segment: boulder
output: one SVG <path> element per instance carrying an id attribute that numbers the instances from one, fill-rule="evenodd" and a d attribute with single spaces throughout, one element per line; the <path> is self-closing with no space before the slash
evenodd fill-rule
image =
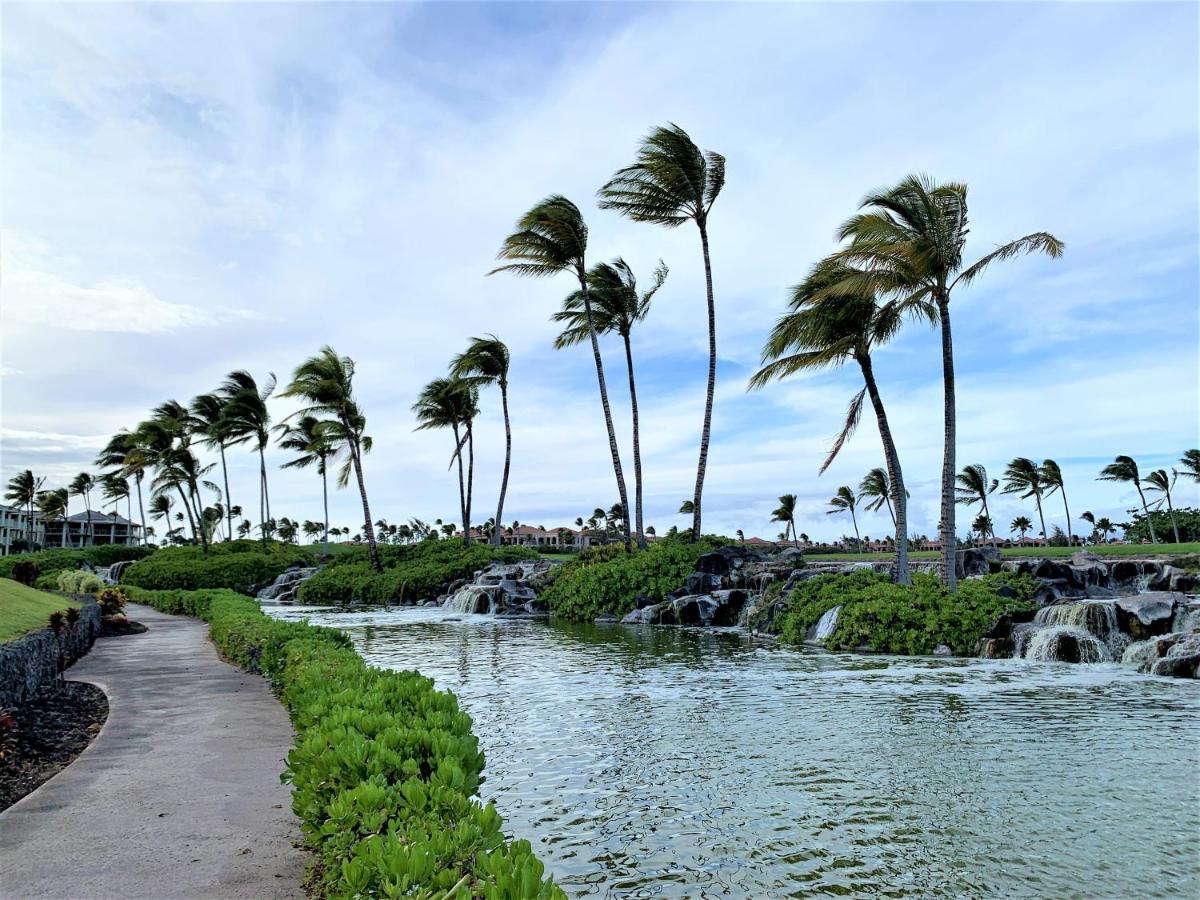
<path id="1" fill-rule="evenodd" d="M 739 621 L 743 610 L 749 598 L 746 592 L 734 589 L 714 592 L 712 597 L 716 604 L 710 615 L 710 624 L 715 627 L 727 627 L 737 625 Z"/>
<path id="2" fill-rule="evenodd" d="M 685 588 L 688 595 L 704 594 L 720 587 L 720 577 L 700 571 L 696 571 L 686 577 L 685 584 Z"/>
<path id="3" fill-rule="evenodd" d="M 1182 595 L 1166 592 L 1149 592 L 1140 595 L 1117 598 L 1115 604 L 1119 626 L 1135 640 L 1142 640 L 1170 632 L 1176 608 L 1183 600 Z"/>
<path id="4" fill-rule="evenodd" d="M 1151 669 L 1152 674 L 1171 677 L 1200 678 L 1200 635 L 1187 635 L 1182 637 L 1168 649 L 1165 656 L 1154 663 Z"/>
<path id="5" fill-rule="evenodd" d="M 1009 658 L 1013 656 L 1013 642 L 1007 637 L 983 637 L 978 642 L 975 653 L 976 657 L 987 659 L 998 659 Z"/>
<path id="6" fill-rule="evenodd" d="M 1041 559 L 1031 574 L 1036 578 L 1058 582 L 1074 583 L 1074 572 L 1068 564 L 1052 559 Z"/>
<path id="7" fill-rule="evenodd" d="M 1102 560 L 1100 556 L 1090 551 L 1082 550 L 1074 553 L 1071 558 L 1071 564 L 1080 567 L 1084 567 L 1101 563 Z"/>
<path id="8" fill-rule="evenodd" d="M 940 644 L 935 647 L 933 654 L 934 656 L 943 657 L 950 657 L 955 655 L 952 649 L 948 645 Z"/>
<path id="9" fill-rule="evenodd" d="M 1175 592 L 1190 593 L 1196 591 L 1199 579 L 1196 574 L 1180 570 L 1178 573 L 1173 575 L 1170 581 L 1169 589 Z"/>
<path id="10" fill-rule="evenodd" d="M 977 547 L 956 550 L 955 566 L 958 579 L 989 574 L 994 571 L 993 564 L 998 568 L 1000 564 L 1000 551 L 992 547 Z"/>
<path id="11" fill-rule="evenodd" d="M 1110 578 L 1113 583 L 1125 584 L 1136 582 L 1141 574 L 1141 566 L 1138 561 L 1130 560 L 1119 560 L 1110 567 Z"/>
<path id="12" fill-rule="evenodd" d="M 730 573 L 731 567 L 729 556 L 721 552 L 714 552 L 700 555 L 696 562 L 696 572 L 719 576 L 724 576 Z"/>
<path id="13" fill-rule="evenodd" d="M 649 597 L 643 594 L 639 594 L 634 598 L 635 608 L 640 610 L 652 605 L 654 605 L 654 601 Z"/>

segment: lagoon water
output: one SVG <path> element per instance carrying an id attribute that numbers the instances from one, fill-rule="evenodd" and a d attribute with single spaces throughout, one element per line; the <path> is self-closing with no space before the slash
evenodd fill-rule
<path id="1" fill-rule="evenodd" d="M 459 696 L 487 755 L 482 797 L 495 803 L 512 834 L 529 839 L 567 894 L 583 897 L 777 897 L 817 895 L 945 897 L 1200 897 L 1200 683 L 1138 675 L 1117 666 L 856 656 L 778 647 L 733 631 L 564 625 L 448 613 L 436 608 L 347 611 L 273 608 L 271 614 L 345 629 L 368 662 L 384 667 L 419 670 Z"/>

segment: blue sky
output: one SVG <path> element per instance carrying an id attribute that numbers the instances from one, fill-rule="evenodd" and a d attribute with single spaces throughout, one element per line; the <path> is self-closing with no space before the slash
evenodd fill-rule
<path id="1" fill-rule="evenodd" d="M 830 540 L 850 527 L 824 514 L 826 499 L 882 461 L 876 431 L 869 420 L 825 476 L 816 472 L 858 381 L 854 370 L 817 374 L 749 395 L 743 388 L 789 287 L 834 246 L 833 233 L 867 191 L 917 171 L 970 184 L 969 259 L 1027 231 L 1051 230 L 1068 244 L 1065 257 L 1000 264 L 954 300 L 961 463 L 982 462 L 996 476 L 1012 456 L 1055 457 L 1065 468 L 1072 508 L 1123 519 L 1134 494 L 1092 478 L 1115 453 L 1132 453 L 1145 468 L 1171 465 L 1198 437 L 1197 10 L 1194 4 L 525 4 L 4 5 L 3 45 L 2 477 L 29 466 L 59 484 L 86 467 L 107 436 L 164 400 L 208 391 L 233 367 L 282 376 L 325 342 L 359 361 L 358 389 L 377 444 L 366 470 L 376 516 L 452 518 L 457 506 L 446 436 L 412 432 L 411 401 L 473 334 L 496 332 L 513 348 L 514 473 L 505 518 L 554 526 L 616 500 L 589 354 L 581 348 L 555 353 L 550 318 L 570 284 L 483 276 L 517 215 L 551 191 L 570 195 L 588 216 L 593 261 L 622 254 L 645 280 L 661 257 L 672 271 L 636 341 L 649 522 L 664 530 L 691 489 L 703 400 L 706 335 L 697 233 L 631 223 L 595 208 L 594 193 L 653 125 L 673 121 L 728 158 L 728 181 L 711 221 L 721 363 L 705 506 L 711 528 L 773 536 L 768 513 L 785 490 L 801 496 L 801 531 Z M 914 530 L 935 531 L 941 428 L 938 334 L 913 323 L 875 361 L 911 491 Z M 498 397 L 484 395 L 475 519 L 485 519 L 500 474 Z M 273 472 L 273 510 L 299 519 L 318 516 L 316 476 Z M 619 344 L 605 345 L 627 465 L 629 434 Z M 233 501 L 252 506 L 256 461 L 235 453 Z M 993 506 L 1000 531 L 1029 505 L 1006 497 Z M 355 497 L 340 494 L 334 524 L 355 524 Z M 863 532 L 883 535 L 886 515 L 865 515 Z M 1180 486 L 1177 503 L 1197 503 L 1196 490 Z"/>

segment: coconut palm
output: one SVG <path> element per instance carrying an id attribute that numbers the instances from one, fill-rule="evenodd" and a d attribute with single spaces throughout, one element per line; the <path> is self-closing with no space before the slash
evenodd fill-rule
<path id="1" fill-rule="evenodd" d="M 1050 496 L 1056 491 L 1060 492 L 1063 500 L 1066 523 L 1066 536 L 1069 546 L 1073 546 L 1074 542 L 1068 503 L 1065 491 L 1065 486 L 1063 474 L 1057 462 L 1051 459 L 1047 459 L 1042 462 L 1041 470 L 1042 480 L 1046 488 L 1045 496 Z"/>
<path id="2" fill-rule="evenodd" d="M 691 500 L 685 500 L 681 502 L 678 512 L 681 515 L 691 515 L 694 511 L 694 502 Z"/>
<path id="3" fill-rule="evenodd" d="M 1098 532 L 1097 525 L 1097 519 L 1091 511 L 1086 511 L 1081 514 L 1079 518 L 1083 521 L 1087 522 L 1092 527 L 1090 538 L 1094 541 L 1096 538 Z"/>
<path id="4" fill-rule="evenodd" d="M 979 540 L 983 542 L 992 532 L 992 522 L 990 516 L 981 512 L 973 521 L 971 527 L 973 532 L 979 535 Z"/>
<path id="5" fill-rule="evenodd" d="M 382 571 L 364 478 L 362 456 L 372 450 L 373 439 L 365 433 L 365 415 L 354 398 L 353 387 L 355 362 L 347 356 L 340 356 L 329 346 L 324 346 L 319 352 L 296 368 L 290 384 L 281 396 L 298 398 L 310 404 L 294 415 L 324 417 L 333 422 L 326 429 L 331 445 L 345 448 L 347 457 L 339 473 L 338 486 L 345 488 L 353 471 L 359 490 L 363 514 L 363 533 L 367 542 L 371 564 L 376 571 Z"/>
<path id="6" fill-rule="evenodd" d="M 1009 494 L 1019 494 L 1022 499 L 1034 498 L 1041 527 L 1042 538 L 1048 543 L 1049 533 L 1046 528 L 1042 504 L 1042 500 L 1048 486 L 1042 469 L 1029 458 L 1018 457 L 1011 461 L 1005 469 L 1002 493 Z"/>
<path id="7" fill-rule="evenodd" d="M 200 485 L 206 475 L 214 468 L 214 464 L 202 465 L 189 446 L 177 446 L 162 456 L 158 462 L 156 474 L 151 486 L 155 493 L 164 493 L 174 489 L 181 497 L 195 538 L 207 554 L 211 524 L 200 499 Z"/>
<path id="8" fill-rule="evenodd" d="M 533 207 L 518 220 L 515 231 L 506 238 L 498 254 L 498 259 L 508 261 L 487 274 L 505 271 L 528 277 L 548 277 L 564 272 L 573 273 L 578 280 L 583 298 L 612 460 L 620 501 L 627 508 L 627 491 L 609 401 L 597 334 L 592 319 L 592 308 L 587 280 L 586 253 L 588 230 L 578 209 L 570 200 L 558 195 L 551 195 Z M 628 528 L 624 537 L 627 550 L 633 549 Z"/>
<path id="9" fill-rule="evenodd" d="M 1106 517 L 1100 517 L 1096 523 L 1096 527 L 1102 536 L 1107 540 L 1108 535 L 1116 531 L 1117 527 Z"/>
<path id="10" fill-rule="evenodd" d="M 877 511 L 886 505 L 894 527 L 897 521 L 891 499 L 892 489 L 890 480 L 885 468 L 877 467 L 870 470 L 862 480 L 859 486 L 858 495 L 860 499 L 872 498 L 870 502 L 865 504 L 865 508 L 870 511 Z"/>
<path id="11" fill-rule="evenodd" d="M 1026 533 L 1032 528 L 1032 521 L 1026 516 L 1022 515 L 1013 519 L 1010 525 L 1010 533 L 1019 533 L 1019 541 L 1023 541 Z"/>
<path id="12" fill-rule="evenodd" d="M 143 534 L 146 534 L 146 518 L 142 486 L 142 481 L 151 465 L 145 444 L 139 431 L 121 430 L 108 441 L 96 459 L 96 464 L 101 467 L 118 471 L 128 478 L 133 478 L 135 484 L 139 505 L 139 516 Z"/>
<path id="13" fill-rule="evenodd" d="M 1165 469 L 1156 469 L 1146 475 L 1145 480 L 1147 489 L 1161 493 L 1165 500 L 1173 530 L 1175 543 L 1181 542 L 1172 502 L 1171 492 L 1178 477 L 1178 472 L 1174 470 L 1170 477 Z"/>
<path id="14" fill-rule="evenodd" d="M 455 449 L 451 459 L 451 466 L 457 464 L 460 501 L 460 510 L 465 545 L 470 544 L 470 525 L 469 494 L 466 482 L 462 450 L 468 439 L 466 430 L 477 408 L 476 401 L 477 389 L 465 380 L 449 378 L 437 378 L 424 387 L 412 409 L 419 423 L 415 430 L 450 429 L 454 438 Z"/>
<path id="15" fill-rule="evenodd" d="M 862 273 L 834 259 L 825 259 L 814 267 L 804 282 L 793 288 L 790 310 L 777 323 L 762 352 L 763 367 L 750 379 L 750 389 L 758 388 L 773 380 L 801 372 L 840 365 L 852 359 L 858 364 L 865 386 L 850 401 L 845 423 L 819 471 L 826 471 L 857 426 L 865 396 L 870 398 L 883 445 L 891 491 L 890 510 L 895 520 L 895 578 L 901 584 L 911 583 L 908 561 L 907 498 L 898 453 L 874 374 L 872 348 L 889 340 L 897 333 L 906 312 L 931 317 L 933 308 L 922 301 L 880 304 L 869 282 L 861 282 Z"/>
<path id="16" fill-rule="evenodd" d="M 52 521 L 61 520 L 62 526 L 60 546 L 64 548 L 68 546 L 68 525 L 67 516 L 69 500 L 69 494 L 67 488 L 57 488 L 40 491 L 36 494 L 35 503 L 38 511 L 47 525 Z"/>
<path id="17" fill-rule="evenodd" d="M 856 538 L 856 544 L 861 545 L 861 540 L 855 514 L 858 498 L 850 487 L 844 485 L 838 488 L 835 495 L 828 503 L 831 508 L 826 514 L 832 515 L 848 511 L 851 515 Z"/>
<path id="18" fill-rule="evenodd" d="M 653 275 L 653 285 L 639 294 L 635 277 L 628 264 L 619 256 L 611 263 L 599 263 L 588 271 L 588 281 L 591 303 L 591 326 L 584 308 L 582 291 L 575 291 L 564 300 L 563 309 L 551 318 L 565 325 L 564 329 L 555 341 L 556 350 L 578 344 L 589 339 L 592 328 L 599 334 L 618 333 L 623 340 L 628 374 L 632 421 L 632 445 L 635 480 L 635 529 L 640 547 L 644 549 L 646 544 L 643 522 L 643 475 L 640 447 L 640 423 L 630 334 L 635 324 L 643 320 L 648 313 L 653 295 L 660 289 L 669 270 L 661 260 Z"/>
<path id="19" fill-rule="evenodd" d="M 1140 475 L 1137 463 L 1132 457 L 1125 455 L 1119 455 L 1109 464 L 1102 469 L 1097 479 L 1102 481 L 1132 483 L 1138 493 L 1150 532 L 1152 543 L 1158 543 L 1153 523 L 1142 487 Z"/>
<path id="20" fill-rule="evenodd" d="M 79 474 L 74 478 L 69 487 L 70 493 L 83 499 L 85 503 L 85 508 L 87 535 L 86 539 L 94 544 L 95 538 L 90 505 L 90 493 L 96 486 L 95 478 L 90 474 L 85 472 Z M 81 539 L 81 546 L 86 542 Z"/>
<path id="21" fill-rule="evenodd" d="M 163 494 L 156 494 L 152 496 L 149 507 L 151 519 L 160 520 L 166 518 L 169 523 L 173 505 L 173 500 L 169 495 Z"/>
<path id="22" fill-rule="evenodd" d="M 968 231 L 967 186 L 959 183 L 936 184 L 929 176 L 909 175 L 894 188 L 872 192 L 862 201 L 860 213 L 842 224 L 838 237 L 851 243 L 838 254 L 849 264 L 862 266 L 868 271 L 849 286 L 858 288 L 869 283 L 880 292 L 904 298 L 907 303 L 934 303 L 941 329 L 944 399 L 944 451 L 941 491 L 940 529 L 943 579 L 950 591 L 956 587 L 955 560 L 956 541 L 955 518 L 956 444 L 955 385 L 950 306 L 953 289 L 971 284 L 991 263 L 1038 251 L 1056 258 L 1062 254 L 1064 244 L 1048 232 L 1036 232 L 1004 244 L 964 268 L 962 253 Z"/>
<path id="23" fill-rule="evenodd" d="M 226 457 L 226 448 L 237 442 L 237 430 L 227 411 L 229 396 L 217 393 L 205 393 L 194 398 L 189 406 L 194 428 L 206 447 L 218 450 L 223 478 L 229 541 L 233 539 L 233 516 Z"/>
<path id="24" fill-rule="evenodd" d="M 1180 474 L 1196 482 L 1200 482 L 1200 449 L 1190 449 L 1185 451 L 1180 461 L 1182 469 Z"/>
<path id="25" fill-rule="evenodd" d="M 45 477 L 35 476 L 31 470 L 16 473 L 9 481 L 6 490 L 5 498 L 10 501 L 27 510 L 28 519 L 27 521 L 26 542 L 30 550 L 34 550 L 34 510 L 38 495 L 45 481 Z"/>
<path id="26" fill-rule="evenodd" d="M 785 534 L 790 529 L 795 547 L 799 547 L 797 531 L 795 524 L 795 513 L 797 498 L 795 494 L 786 494 L 779 497 L 780 506 L 772 512 L 771 522 L 786 523 Z"/>
<path id="27" fill-rule="evenodd" d="M 501 546 L 501 524 L 510 471 L 512 444 L 512 436 L 508 404 L 508 377 L 510 365 L 510 355 L 507 346 L 494 335 L 489 335 L 483 338 L 473 338 L 467 350 L 455 358 L 451 365 L 451 377 L 465 380 L 477 386 L 496 384 L 500 390 L 505 428 L 505 458 L 496 514 L 492 531 L 492 545 Z"/>
<path id="28" fill-rule="evenodd" d="M 127 479 L 119 473 L 109 473 L 101 478 L 101 491 L 104 499 L 112 504 L 114 516 L 119 512 L 119 503 L 123 500 L 128 501 L 130 497 L 129 485 Z"/>
<path id="29" fill-rule="evenodd" d="M 702 495 L 710 437 L 716 375 L 716 324 L 708 230 L 708 222 L 712 207 L 725 182 L 725 157 L 713 151 L 702 151 L 682 128 L 671 123 L 654 129 L 641 142 L 635 163 L 619 170 L 598 192 L 602 209 L 613 209 L 631 219 L 673 228 L 690 221 L 695 223 L 699 231 L 705 275 L 709 346 L 709 360 L 706 399 L 693 504 L 692 540 L 699 541 L 701 533 Z"/>
<path id="30" fill-rule="evenodd" d="M 335 423 L 319 419 L 312 415 L 303 415 L 293 423 L 284 422 L 274 428 L 279 435 L 278 445 L 282 449 L 295 452 L 300 455 L 283 464 L 282 468 L 304 469 L 315 465 L 318 473 L 321 478 L 324 516 L 324 530 L 322 538 L 323 554 L 328 555 L 328 532 L 329 524 L 327 478 L 327 463 L 338 452 L 332 441 L 331 431 L 335 430 Z"/>
<path id="31" fill-rule="evenodd" d="M 265 543 L 269 536 L 269 529 L 264 527 L 271 519 L 268 480 L 265 452 L 270 440 L 271 419 L 267 403 L 268 398 L 273 394 L 277 383 L 275 373 L 269 373 L 266 380 L 261 386 L 251 374 L 244 370 L 236 370 L 227 376 L 220 389 L 220 394 L 225 399 L 224 416 L 224 428 L 230 444 L 239 444 L 249 441 L 258 454 L 260 465 L 260 525 Z"/>
<path id="32" fill-rule="evenodd" d="M 981 504 L 981 515 L 987 517 L 991 521 L 987 498 L 990 494 L 994 493 L 1000 483 L 995 479 L 989 479 L 985 467 L 980 464 L 973 464 L 965 467 L 956 477 L 956 502 L 965 505 L 977 503 Z M 993 548 L 997 545 L 994 531 L 991 536 Z"/>

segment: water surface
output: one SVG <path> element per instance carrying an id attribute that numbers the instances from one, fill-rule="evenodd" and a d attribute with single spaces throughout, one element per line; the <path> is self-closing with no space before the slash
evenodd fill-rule
<path id="1" fill-rule="evenodd" d="M 603 897 L 774 897 L 820 895 L 1109 897 L 1200 896 L 1200 684 L 1134 674 L 1117 666 L 856 656 L 776 647 L 737 632 L 549 624 L 410 608 L 362 612 L 274 609 L 271 613 L 343 628 L 371 664 L 419 671 L 458 695 L 487 754 L 483 797 L 495 803 L 513 834 L 528 839 L 569 895 Z"/>

